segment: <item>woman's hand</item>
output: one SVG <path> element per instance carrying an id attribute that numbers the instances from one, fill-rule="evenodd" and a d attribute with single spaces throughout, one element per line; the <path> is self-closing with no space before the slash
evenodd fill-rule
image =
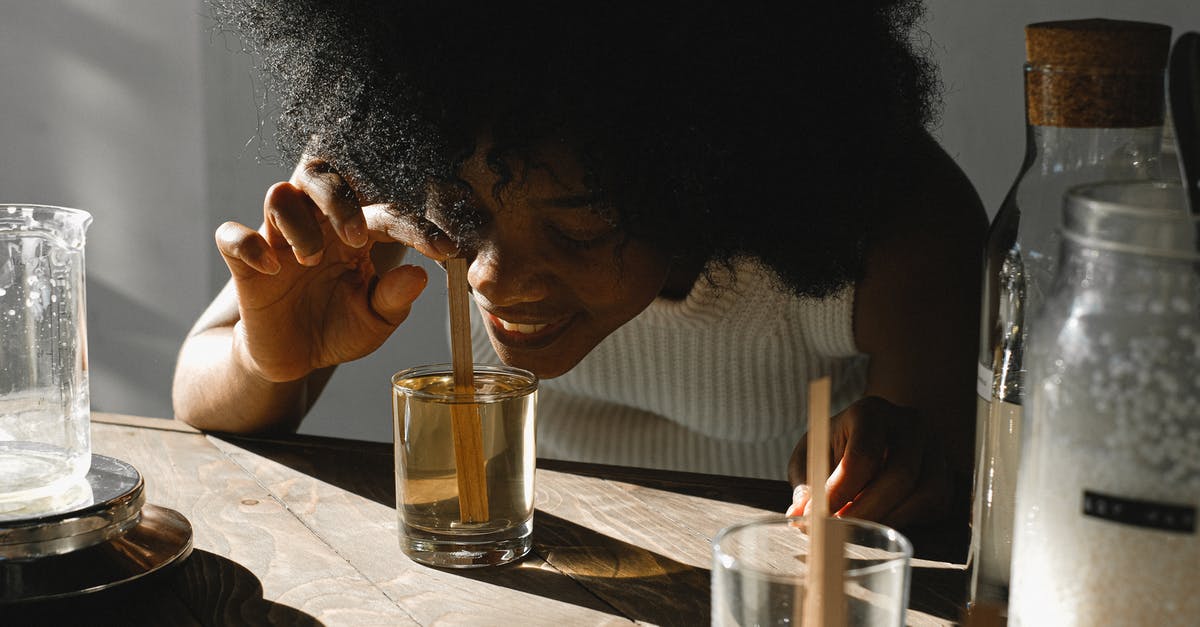
<path id="1" fill-rule="evenodd" d="M 830 474 L 825 485 L 830 511 L 836 515 L 878 521 L 896 528 L 943 519 L 950 512 L 954 484 L 940 440 L 924 424 L 915 410 L 895 405 L 879 397 L 866 397 L 856 402 L 830 420 Z M 809 504 L 807 485 L 808 442 L 805 437 L 795 447 L 789 465 L 789 479 L 798 489 L 788 515 L 804 515 Z"/>
<path id="2" fill-rule="evenodd" d="M 233 353 L 242 365 L 268 382 L 295 381 L 318 369 L 359 358 L 377 349 L 407 316 L 413 302 L 428 281 L 424 269 L 410 265 L 387 267 L 377 277 L 375 264 L 386 257 L 380 254 L 391 247 L 395 262 L 403 252 L 401 245 L 415 247 L 426 255 L 440 260 L 453 250 L 453 244 L 439 232 L 380 205 L 361 206 L 350 185 L 322 161 L 307 158 L 298 165 L 290 180 L 270 187 L 264 201 L 264 223 L 257 231 L 236 222 L 223 223 L 216 233 L 217 246 L 231 272 L 236 293 L 239 318 L 234 328 Z"/>

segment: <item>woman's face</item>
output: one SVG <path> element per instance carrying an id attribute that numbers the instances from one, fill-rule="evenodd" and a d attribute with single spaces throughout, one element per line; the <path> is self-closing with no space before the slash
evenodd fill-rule
<path id="1" fill-rule="evenodd" d="M 472 187 L 472 202 L 481 213 L 481 224 L 468 240 L 469 282 L 496 352 L 505 363 L 529 370 L 543 378 L 557 377 L 571 369 L 606 336 L 641 312 L 661 292 L 670 268 L 668 256 L 613 226 L 589 199 L 579 165 L 565 150 L 550 148 L 540 151 L 534 164 L 515 170 L 512 180 L 503 187 L 498 198 L 493 192 L 499 176 L 486 166 L 484 145 L 465 163 L 461 177 Z M 435 208 L 427 217 L 453 237 L 457 235 Z"/>

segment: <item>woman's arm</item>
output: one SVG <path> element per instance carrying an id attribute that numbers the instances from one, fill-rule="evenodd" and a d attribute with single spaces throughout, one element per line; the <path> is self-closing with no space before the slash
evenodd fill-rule
<path id="1" fill-rule="evenodd" d="M 203 430 L 239 433 L 295 430 L 330 378 L 335 366 L 319 369 L 293 381 L 273 382 L 263 378 L 242 363 L 238 356 L 240 350 L 234 346 L 239 320 L 234 282 L 230 280 L 195 324 L 182 345 L 177 362 L 172 393 L 175 418 Z"/>
<path id="2" fill-rule="evenodd" d="M 879 396 L 897 404 L 916 408 L 944 440 L 954 470 L 969 475 L 974 462 L 975 388 L 983 250 L 988 218 L 973 188 L 952 159 L 935 144 L 926 148 L 924 176 L 914 187 L 914 195 L 899 200 L 905 209 L 891 236 L 881 240 L 868 255 L 867 272 L 856 291 L 855 334 L 859 348 L 871 356 L 866 394 Z"/>
<path id="3" fill-rule="evenodd" d="M 359 358 L 377 349 L 403 321 L 428 280 L 423 268 L 398 264 L 404 248 L 411 245 L 433 258 L 444 258 L 453 244 L 427 235 L 431 231 L 384 205 L 361 206 L 347 182 L 317 159 L 300 163 L 289 182 L 272 185 L 264 201 L 264 224 L 257 230 L 230 221 L 216 231 L 217 246 L 233 277 L 191 330 L 180 351 L 173 387 L 175 417 L 201 429 L 244 433 L 295 429 L 322 390 L 337 364 Z"/>
<path id="4" fill-rule="evenodd" d="M 909 188 L 896 193 L 897 216 L 867 254 L 865 275 L 855 289 L 855 336 L 859 349 L 870 356 L 866 397 L 833 419 L 832 441 L 834 467 L 828 485 L 831 511 L 898 524 L 943 517 L 952 505 L 961 505 L 969 497 L 969 480 L 973 463 L 975 414 L 974 391 L 982 252 L 987 219 L 977 195 L 963 173 L 932 139 L 915 149 L 913 158 L 923 166 Z M 801 442 L 790 467 L 793 483 L 803 483 L 807 448 Z"/>

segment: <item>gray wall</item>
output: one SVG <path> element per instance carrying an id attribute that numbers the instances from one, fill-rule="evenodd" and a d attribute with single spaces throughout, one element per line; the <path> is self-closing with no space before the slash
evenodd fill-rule
<path id="1" fill-rule="evenodd" d="M 0 202 L 35 202 L 84 208 L 96 216 L 88 241 L 89 336 L 94 410 L 170 417 L 170 382 L 178 345 L 191 323 L 228 277 L 212 242 L 212 231 L 226 219 L 258 226 L 263 192 L 270 183 L 287 178 L 288 168 L 274 160 L 269 141 L 263 145 L 257 104 L 262 93 L 236 40 L 211 32 L 201 0 L 0 0 Z M 943 72 L 946 106 L 937 136 L 974 182 L 990 212 L 995 212 L 1021 160 L 1024 139 L 1021 76 L 1024 23 L 1095 16 L 1158 21 L 1182 30 L 1200 30 L 1200 9 L 1194 0 L 1095 1 L 1057 0 L 930 0 L 925 32 Z M 390 441 L 388 376 L 403 366 L 447 360 L 444 314 L 445 291 L 437 270 L 429 268 L 434 279 L 408 323 L 375 355 L 343 366 L 302 428 L 302 432 Z"/>
<path id="2" fill-rule="evenodd" d="M 4 201 L 64 205 L 89 210 L 94 217 L 87 244 L 91 380 L 95 409 L 169 416 L 168 385 L 178 341 L 209 296 L 210 278 L 206 266 L 212 239 L 206 237 L 208 204 L 205 189 L 203 104 L 194 7 L 171 2 L 37 2 L 26 0 L 0 0 L 0 197 Z"/>

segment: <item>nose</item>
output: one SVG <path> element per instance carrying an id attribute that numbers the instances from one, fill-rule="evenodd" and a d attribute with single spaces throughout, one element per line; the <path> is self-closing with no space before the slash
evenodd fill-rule
<path id="1" fill-rule="evenodd" d="M 539 302 L 546 299 L 549 294 L 549 280 L 537 255 L 530 245 L 507 244 L 489 239 L 480 243 L 471 262 L 468 272 L 468 281 L 475 292 L 496 307 L 510 307 Z"/>

